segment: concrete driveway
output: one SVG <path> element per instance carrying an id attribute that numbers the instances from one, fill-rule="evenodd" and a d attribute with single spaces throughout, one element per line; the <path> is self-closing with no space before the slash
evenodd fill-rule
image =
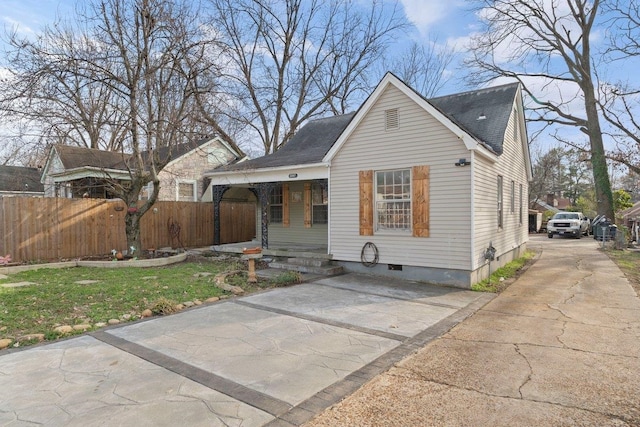
<path id="1" fill-rule="evenodd" d="M 597 250 L 597 243 L 592 239 L 548 238 L 544 235 L 531 237 L 530 246 L 538 246 L 542 252 L 537 262 L 505 291 L 466 320 L 418 352 L 377 377 L 352 395 L 311 422 L 307 427 L 367 426 L 640 426 L 640 299 L 616 265 L 603 253 Z"/>
<path id="2" fill-rule="evenodd" d="M 45 425 L 158 426 L 162 425 L 219 426 L 299 425 L 356 390 L 365 383 L 454 326 L 491 300 L 493 295 L 348 274 L 199 307 L 173 315 L 112 328 L 79 337 L 0 355 L 0 426 Z"/>

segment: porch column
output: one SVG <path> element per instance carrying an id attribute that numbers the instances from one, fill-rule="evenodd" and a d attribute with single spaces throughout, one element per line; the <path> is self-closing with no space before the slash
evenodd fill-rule
<path id="1" fill-rule="evenodd" d="M 268 249 L 268 209 L 270 194 L 276 183 L 266 182 L 268 183 L 259 183 L 255 185 L 254 192 L 257 197 L 261 207 L 261 243 L 263 249 Z"/>
<path id="2" fill-rule="evenodd" d="M 220 204 L 222 200 L 223 194 L 231 187 L 224 185 L 212 185 L 212 195 L 214 211 L 214 245 L 220 245 L 220 227 L 221 229 L 220 220 Z"/>

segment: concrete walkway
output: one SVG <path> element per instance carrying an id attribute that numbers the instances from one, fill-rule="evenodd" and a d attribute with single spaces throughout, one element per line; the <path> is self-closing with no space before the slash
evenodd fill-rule
<path id="1" fill-rule="evenodd" d="M 640 426 L 640 300 L 619 269 L 598 249 L 594 239 L 573 239 L 536 237 L 529 244 L 541 246 L 542 255 L 534 265 L 504 292 L 472 316 L 387 372 L 377 377 L 344 401 L 326 411 L 306 426 Z"/>
<path id="2" fill-rule="evenodd" d="M 355 275 L 344 275 L 198 307 L 173 315 L 111 328 L 80 337 L 20 350 L 7 350 L 0 353 L 0 426 L 44 425 L 49 426 L 283 426 L 300 425 L 447 331 L 492 299 L 493 295 Z"/>

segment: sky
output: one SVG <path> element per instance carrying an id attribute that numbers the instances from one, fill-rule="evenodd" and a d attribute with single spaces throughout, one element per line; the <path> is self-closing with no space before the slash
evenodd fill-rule
<path id="1" fill-rule="evenodd" d="M 425 44 L 435 39 L 440 44 L 446 44 L 458 51 L 458 61 L 464 57 L 466 44 L 470 37 L 479 29 L 479 19 L 477 14 L 470 9 L 470 2 L 466 0 L 398 0 L 403 8 L 407 18 L 414 26 L 414 30 L 406 33 L 398 43 L 406 45 L 410 40 Z M 36 34 L 42 26 L 53 23 L 57 16 L 65 17 L 73 14 L 75 0 L 0 0 L 0 26 L 7 28 L 14 28 L 22 34 Z M 438 95 L 443 95 L 472 89 L 461 78 L 452 78 Z M 545 151 L 558 143 L 546 134 L 537 138 L 532 145 L 532 151 Z M 621 75 L 631 75 L 630 65 L 618 64 L 615 71 Z M 456 69 L 453 64 L 450 72 L 457 77 L 464 74 L 464 70 Z M 569 131 L 568 137 L 583 138 L 579 131 Z M 541 97 L 547 96 L 551 98 L 559 95 L 541 92 Z M 594 31 L 594 41 L 604 36 Z"/>

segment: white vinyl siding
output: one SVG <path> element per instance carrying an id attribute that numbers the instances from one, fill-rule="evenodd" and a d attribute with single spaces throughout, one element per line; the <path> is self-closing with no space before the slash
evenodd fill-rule
<path id="1" fill-rule="evenodd" d="M 474 270 L 486 264 L 483 254 L 490 243 L 497 249 L 497 257 L 519 247 L 528 240 L 528 227 L 521 226 L 520 215 L 504 214 L 503 219 L 503 226 L 500 232 L 497 226 L 496 212 L 497 200 L 496 180 L 498 175 L 502 175 L 505 183 L 513 181 L 515 185 L 522 186 L 521 196 L 518 201 L 526 211 L 526 200 L 521 199 L 528 193 L 528 180 L 525 165 L 525 155 L 521 141 L 513 141 L 515 117 L 512 116 L 505 134 L 506 141 L 503 145 L 503 152 L 496 163 L 492 163 L 480 156 L 475 156 L 474 175 L 474 186 L 475 190 L 474 203 L 474 238 L 473 242 Z"/>
<path id="2" fill-rule="evenodd" d="M 394 87 L 390 86 L 385 91 L 344 144 L 332 161 L 330 181 L 330 250 L 335 260 L 360 262 L 360 256 L 363 245 L 370 240 L 378 247 L 380 263 L 469 270 L 472 263 L 469 247 L 471 240 L 471 167 L 457 167 L 453 164 L 460 158 L 470 158 L 469 153 L 457 136 Z M 359 236 L 359 170 L 386 170 L 405 169 L 420 165 L 429 165 L 430 184 L 429 188 L 430 218 L 429 238 L 420 238 L 401 233 L 377 233 L 373 236 Z M 398 109 L 400 126 L 392 134 L 385 132 L 385 110 Z"/>

